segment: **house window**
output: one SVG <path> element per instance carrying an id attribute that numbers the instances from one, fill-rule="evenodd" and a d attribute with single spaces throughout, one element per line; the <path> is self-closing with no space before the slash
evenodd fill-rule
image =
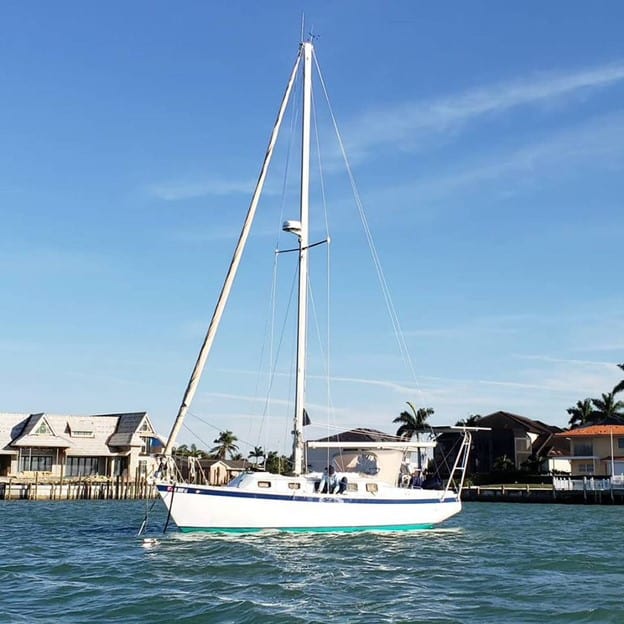
<path id="1" fill-rule="evenodd" d="M 95 438 L 94 433 L 93 431 L 83 430 L 82 431 L 78 430 L 73 430 L 71 431 L 71 435 L 72 437 L 81 438 Z"/>
<path id="2" fill-rule="evenodd" d="M 46 420 L 42 420 L 39 425 L 35 431 L 35 435 L 47 435 L 52 433 L 49 427 L 45 421 Z"/>
<path id="3" fill-rule="evenodd" d="M 580 463 L 582 464 L 578 464 L 577 468 L 579 473 L 582 474 L 593 474 L 593 464 L 589 463 Z"/>
<path id="4" fill-rule="evenodd" d="M 99 457 L 68 457 L 65 466 L 65 476 L 69 477 L 86 476 L 95 475 L 99 473 Z"/>
<path id="5" fill-rule="evenodd" d="M 140 455 L 150 455 L 158 453 L 162 447 L 162 442 L 158 438 L 152 437 L 141 437 L 142 443 Z"/>
<path id="6" fill-rule="evenodd" d="M 38 472 L 42 471 L 47 472 L 51 471 L 52 467 L 52 456 L 46 455 L 30 455 L 26 456 L 22 456 L 20 460 L 20 471 L 25 472 Z"/>
<path id="7" fill-rule="evenodd" d="M 574 446 L 574 456 L 593 456 L 593 446 L 591 442 L 587 443 L 588 442 L 576 442 Z"/>

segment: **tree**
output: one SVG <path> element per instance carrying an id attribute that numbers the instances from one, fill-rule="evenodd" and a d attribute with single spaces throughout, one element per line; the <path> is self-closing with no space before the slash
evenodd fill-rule
<path id="1" fill-rule="evenodd" d="M 466 418 L 462 419 L 456 423 L 456 426 L 460 426 L 473 427 L 478 426 L 479 422 L 482 417 L 480 414 L 471 414 Z"/>
<path id="2" fill-rule="evenodd" d="M 612 394 L 614 395 L 624 390 L 624 379 L 618 383 L 613 389 Z M 617 365 L 623 372 L 624 370 L 624 364 L 619 364 Z"/>
<path id="3" fill-rule="evenodd" d="M 494 460 L 492 467 L 494 471 L 501 472 L 509 472 L 515 470 L 515 465 L 512 459 L 505 454 L 498 457 Z"/>
<path id="4" fill-rule="evenodd" d="M 588 424 L 595 420 L 595 413 L 591 398 L 585 398 L 583 401 L 579 400 L 574 407 L 569 408 L 565 411 L 570 415 L 569 425 L 574 428 L 575 427 Z"/>
<path id="5" fill-rule="evenodd" d="M 187 444 L 183 444 L 175 449 L 174 454 L 179 456 L 186 457 L 196 457 L 200 458 L 202 457 L 206 457 L 207 453 L 203 450 L 198 448 L 194 443 L 189 448 Z"/>
<path id="6" fill-rule="evenodd" d="M 292 471 L 292 461 L 287 457 L 283 455 L 280 456 L 276 451 L 271 451 L 266 455 L 265 464 L 265 468 L 268 472 L 276 474 L 286 474 Z"/>
<path id="7" fill-rule="evenodd" d="M 603 393 L 601 399 L 593 399 L 592 402 L 596 409 L 595 414 L 597 420 L 600 420 L 612 418 L 624 417 L 624 401 L 615 401 L 615 394 L 612 392 L 607 394 Z"/>
<path id="8" fill-rule="evenodd" d="M 236 444 L 237 438 L 231 431 L 228 430 L 221 432 L 218 438 L 213 441 L 216 445 L 210 452 L 215 455 L 216 458 L 223 460 L 228 456 L 232 457 L 238 450 L 238 446 Z"/>
<path id="9" fill-rule="evenodd" d="M 396 435 L 406 440 L 411 440 L 416 434 L 416 441 L 420 440 L 420 433 L 426 430 L 426 422 L 429 417 L 434 414 L 434 408 L 422 408 L 416 409 L 413 403 L 408 401 L 407 404 L 411 411 L 402 411 L 399 416 L 394 419 L 392 423 L 402 423 L 397 430 Z M 418 449 L 417 454 L 418 468 L 422 470 L 422 450 Z"/>
<path id="10" fill-rule="evenodd" d="M 408 401 L 407 404 L 411 411 L 402 411 L 399 416 L 394 419 L 392 423 L 402 423 L 397 430 L 396 435 L 410 441 L 415 434 L 418 438 L 419 433 L 426 429 L 426 422 L 429 417 L 434 414 L 434 409 L 430 408 L 422 408 L 416 409 L 414 405 Z"/>
<path id="11" fill-rule="evenodd" d="M 249 458 L 254 460 L 254 464 L 257 468 L 260 463 L 260 459 L 265 459 L 265 453 L 261 446 L 255 446 L 253 450 L 249 452 Z"/>

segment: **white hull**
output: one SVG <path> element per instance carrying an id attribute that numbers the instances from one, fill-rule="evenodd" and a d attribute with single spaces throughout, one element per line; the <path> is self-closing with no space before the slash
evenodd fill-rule
<path id="1" fill-rule="evenodd" d="M 446 520 L 461 511 L 461 502 L 455 493 L 436 490 L 417 490 L 379 485 L 376 492 L 366 491 L 366 482 L 362 483 L 362 491 L 339 494 L 319 494 L 313 492 L 313 482 L 304 478 L 270 476 L 273 492 L 257 487 L 258 478 L 254 474 L 249 484 L 221 487 L 187 484 L 158 483 L 158 490 L 173 520 L 182 531 L 253 531 L 269 529 L 301 531 L 399 530 L 429 528 Z M 279 484 L 298 483 L 305 486 L 298 493 L 279 492 Z"/>

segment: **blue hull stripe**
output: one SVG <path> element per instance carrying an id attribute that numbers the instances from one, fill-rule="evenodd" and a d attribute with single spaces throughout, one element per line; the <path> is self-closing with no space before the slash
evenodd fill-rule
<path id="1" fill-rule="evenodd" d="M 306 496 L 271 494 L 240 491 L 235 492 L 223 489 L 222 491 L 206 490 L 184 485 L 186 486 L 175 486 L 176 493 L 198 494 L 219 497 L 246 498 L 265 500 L 275 500 L 295 502 L 307 502 L 361 504 L 404 505 L 425 504 L 458 503 L 458 497 L 448 497 L 442 500 L 438 498 L 422 499 L 374 499 L 349 498 L 341 495 L 333 496 Z M 158 484 L 157 489 L 161 492 L 172 491 L 174 486 Z"/>
<path id="2" fill-rule="evenodd" d="M 213 533 L 242 534 L 257 533 L 267 531 L 278 531 L 284 533 L 350 533 L 390 531 L 403 531 L 426 530 L 434 528 L 434 525 L 429 523 L 424 524 L 382 525 L 373 526 L 323 527 L 277 527 L 257 528 L 253 527 L 245 528 L 224 528 L 202 527 L 180 527 L 181 532 L 186 533 L 196 532 Z"/>

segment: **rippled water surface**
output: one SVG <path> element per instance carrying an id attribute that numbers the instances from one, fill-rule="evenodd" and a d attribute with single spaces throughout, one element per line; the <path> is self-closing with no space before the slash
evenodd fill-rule
<path id="1" fill-rule="evenodd" d="M 151 512 L 147 535 L 158 539 L 158 544 L 146 548 L 136 535 L 147 505 L 143 502 L 79 501 L 64 503 L 0 501 L 0 622 L 52 622 L 75 623 L 101 622 L 148 623 L 342 622 L 523 623 L 624 622 L 624 582 L 623 507 L 473 503 L 441 529 L 408 533 L 310 535 L 277 533 L 218 537 L 202 534 L 161 533 L 165 518 L 159 503 Z"/>

